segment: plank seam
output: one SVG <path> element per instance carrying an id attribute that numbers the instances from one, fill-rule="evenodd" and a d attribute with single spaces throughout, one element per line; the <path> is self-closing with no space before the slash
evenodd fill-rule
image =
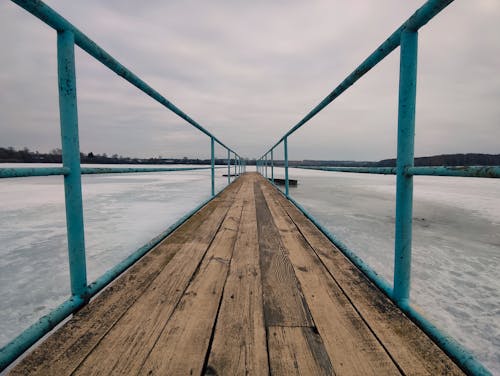
<path id="1" fill-rule="evenodd" d="M 220 295 L 216 314 L 215 315 L 215 319 L 213 323 L 210 336 L 209 341 L 206 352 L 202 369 L 202 373 L 203 375 L 207 374 L 207 369 L 210 355 L 213 342 L 215 335 L 215 331 L 220 311 L 222 303 L 227 282 L 229 274 L 231 269 L 234 252 L 235 247 L 237 242 L 237 237 L 236 237 L 232 247 L 231 256 L 229 263 L 229 267 L 227 269 L 223 287 Z M 241 209 L 238 225 L 237 234 L 239 231 L 241 226 L 242 218 L 243 211 L 245 203 L 243 203 Z"/>
<path id="2" fill-rule="evenodd" d="M 82 359 L 79 363 L 70 373 L 72 376 L 80 367 L 95 349 L 115 326 L 132 307 L 142 295 L 140 293 L 130 304 L 101 337 Z M 130 266 L 132 267 L 138 263 L 151 252 L 157 247 L 159 247 L 163 242 L 168 240 L 175 232 L 183 226 L 186 221 L 173 232 L 166 238 L 156 246 L 145 254 L 132 265 Z M 170 260 L 166 263 L 162 269 L 155 273 L 156 274 L 151 280 L 144 288 L 143 293 L 144 293 L 159 276 L 163 270 L 172 260 L 174 254 Z M 93 297 L 92 301 L 104 292 L 106 288 Z M 201 211 L 206 208 L 209 203 L 199 210 Z M 130 268 L 123 272 L 122 275 L 128 272 Z M 113 281 L 114 284 L 118 279 L 118 278 Z M 193 218 L 199 211 L 192 216 Z"/>
<path id="3" fill-rule="evenodd" d="M 208 251 L 212 245 L 226 218 L 232 205 L 229 205 L 219 225 L 213 235 L 207 247 L 199 261 L 196 268 L 188 282 L 186 286 L 173 308 L 171 313 L 168 318 L 165 322 L 163 327 L 155 341 L 149 350 L 147 355 L 144 359 L 139 370 L 137 375 L 141 375 L 141 371 L 155 346 L 165 330 L 168 323 L 169 322 L 190 285 L 197 274 L 198 273 L 202 263 L 206 256 Z M 241 183 L 234 194 L 234 197 L 239 193 L 242 187 Z M 117 364 L 116 363 L 111 372 L 113 371 Z"/>
<path id="4" fill-rule="evenodd" d="M 118 320 L 116 320 L 113 324 L 99 340 L 93 347 L 91 351 L 90 350 L 74 370 L 69 374 L 74 375 L 77 370 L 78 370 L 88 357 L 92 354 L 95 349 L 104 339 L 107 335 L 117 324 L 123 317 L 126 314 L 142 295 L 141 293 L 134 301 L 123 313 Z M 161 271 L 159 271 L 144 290 L 145 292 L 149 287 L 161 274 L 164 269 L 171 261 L 171 259 L 164 267 Z M 227 214 L 227 210 L 219 227 L 215 233 L 216 234 L 221 226 L 224 219 Z M 207 207 L 212 201 L 211 201 L 206 205 L 200 209 L 200 211 Z M 207 247 L 207 251 L 213 240 L 215 236 L 216 235 L 214 235 L 210 242 L 209 246 Z M 116 363 L 115 365 L 111 371 L 112 372 L 115 368 L 117 365 Z M 220 196 L 215 198 L 216 200 L 220 200 Z M 171 236 L 169 235 L 164 241 L 168 239 Z M 205 254 L 206 254 L 206 250 L 205 252 L 201 260 L 203 259 Z M 145 256 L 151 252 L 150 250 L 149 252 L 144 255 Z M 193 215 L 193 216 L 200 212 L 199 211 Z M 162 244 L 161 242 L 158 246 Z M 140 260 L 136 261 L 139 262 Z M 198 267 L 196 268 L 199 268 L 199 264 Z M 185 290 L 183 293 L 184 294 Z"/>
<path id="5" fill-rule="evenodd" d="M 393 356 L 386 347 L 368 322 L 353 302 L 344 289 L 338 282 L 321 258 L 313 246 L 308 240 L 297 224 L 290 215 L 285 207 L 279 201 L 272 199 L 278 204 L 279 204 L 290 219 L 311 249 L 312 250 L 328 273 L 347 299 L 351 305 L 365 324 L 369 330 L 380 344 L 391 360 L 402 375 L 407 375 L 404 371 L 399 365 Z M 305 216 L 306 220 L 310 222 Z M 304 213 L 299 213 L 302 215 Z"/>

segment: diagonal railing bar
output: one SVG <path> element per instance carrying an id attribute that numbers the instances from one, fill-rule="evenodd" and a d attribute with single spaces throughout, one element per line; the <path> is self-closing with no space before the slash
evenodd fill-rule
<path id="1" fill-rule="evenodd" d="M 199 170 L 204 168 L 189 167 L 183 168 L 161 167 L 146 168 L 134 167 L 117 167 L 111 168 L 81 167 L 79 139 L 75 59 L 74 46 L 77 45 L 104 65 L 127 81 L 199 130 L 210 138 L 210 162 L 211 198 L 215 197 L 215 169 L 220 167 L 215 167 L 215 142 L 228 151 L 228 172 L 231 164 L 230 154 L 234 155 L 232 162 L 239 173 L 245 172 L 245 164 L 239 155 L 198 123 L 124 66 L 50 7 L 38 0 L 11 0 L 57 31 L 57 49 L 60 125 L 63 167 L 33 168 L 0 168 L 0 178 L 13 178 L 35 176 L 62 175 L 64 180 L 66 218 L 71 289 L 72 296 L 58 307 L 25 330 L 0 350 L 0 372 L 56 325 L 85 304 L 104 287 L 118 276 L 209 201 L 208 200 L 164 232 L 137 250 L 92 283 L 87 284 L 87 275 L 81 181 L 81 174 L 138 173 Z M 230 176 L 227 184 L 231 183 Z"/>
<path id="2" fill-rule="evenodd" d="M 273 149 L 277 146 L 289 136 L 300 128 L 327 106 L 387 56 L 400 45 L 401 35 L 405 30 L 416 31 L 427 23 L 447 6 L 455 0 L 430 0 L 423 5 L 370 55 L 330 93 L 316 106 L 294 126 L 279 139 L 269 150 Z"/>
<path id="3" fill-rule="evenodd" d="M 213 137 L 216 142 L 223 147 L 235 152 L 227 146 L 210 132 L 189 116 L 140 78 L 128 69 L 63 17 L 46 4 L 39 0 L 10 0 L 35 16 L 54 29 L 59 32 L 66 31 L 73 33 L 74 37 L 74 43 L 104 65 L 152 98 L 170 110 L 196 128 L 208 136 Z"/>
<path id="4" fill-rule="evenodd" d="M 273 150 L 282 143 L 284 148 L 284 166 L 285 184 L 284 195 L 293 203 L 327 235 L 349 259 L 411 318 L 467 373 L 479 375 L 490 375 L 489 371 L 472 356 L 470 352 L 444 333 L 440 331 L 412 307 L 409 302 L 410 298 L 413 192 L 413 175 L 423 175 L 500 178 L 500 166 L 444 167 L 414 167 L 415 114 L 417 71 L 418 30 L 454 0 L 429 0 L 421 7 L 388 38 L 312 110 L 287 132 L 269 149 L 256 160 L 258 172 L 267 178 L 268 154 L 272 154 L 270 164 L 274 166 Z M 304 125 L 398 47 L 400 46 L 400 72 L 398 107 L 397 167 L 328 167 L 306 166 L 301 168 L 335 171 L 396 175 L 396 201 L 393 287 L 374 272 L 353 252 L 326 230 L 290 196 L 289 181 L 288 138 Z M 272 167 L 272 183 L 274 183 L 274 167 Z"/>

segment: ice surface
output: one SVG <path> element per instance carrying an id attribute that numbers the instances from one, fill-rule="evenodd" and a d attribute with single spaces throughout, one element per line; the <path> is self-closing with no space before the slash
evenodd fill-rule
<path id="1" fill-rule="evenodd" d="M 63 177 L 58 176 L 2 179 L 0 185 L 0 346 L 5 344 L 16 335 L 68 298 L 70 294 L 65 221 Z M 83 187 L 84 215 L 87 258 L 88 282 L 94 280 L 135 250 L 163 231 L 185 214 L 210 196 L 210 170 L 130 174 L 83 175 Z M 223 169 L 217 169 L 216 174 L 216 192 L 225 187 L 228 179 L 221 177 Z M 1 167 L 23 166 L 19 164 L 8 164 Z"/>
<path id="2" fill-rule="evenodd" d="M 437 177 L 414 177 L 414 196 L 412 286 L 411 294 L 412 304 L 441 329 L 450 334 L 473 353 L 491 372 L 500 374 L 500 181 L 496 179 Z M 298 188 L 289 187 L 291 195 L 333 233 L 343 241 L 374 269 L 392 283 L 395 209 L 395 176 L 389 176 L 290 169 L 290 178 L 299 179 Z M 283 176 L 282 170 L 277 168 L 275 176 Z"/>

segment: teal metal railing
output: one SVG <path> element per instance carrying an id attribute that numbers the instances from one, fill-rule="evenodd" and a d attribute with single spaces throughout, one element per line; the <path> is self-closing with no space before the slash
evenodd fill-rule
<path id="1" fill-rule="evenodd" d="M 245 163 L 238 154 L 120 63 L 60 15 L 41 1 L 35 0 L 11 0 L 57 31 L 57 52 L 59 95 L 60 125 L 62 145 L 62 167 L 39 168 L 0 168 L 0 178 L 59 175 L 64 177 L 66 217 L 70 273 L 71 297 L 27 329 L 0 350 L 0 372 L 39 339 L 64 319 L 87 303 L 91 298 L 147 252 L 156 245 L 215 196 L 215 142 L 227 150 L 228 185 L 231 183 L 230 168 L 234 165 L 234 177 L 245 170 Z M 95 168 L 81 167 L 80 157 L 74 45 L 78 46 L 104 65 L 210 138 L 211 167 L 202 168 L 198 167 L 184 168 L 136 168 Z M 196 170 L 211 169 L 211 197 L 180 219 L 173 225 L 126 258 L 92 283 L 88 284 L 86 263 L 81 178 L 81 174 L 166 172 Z"/>
<path id="2" fill-rule="evenodd" d="M 414 167 L 415 108 L 417 67 L 418 30 L 454 0 L 429 0 L 423 5 L 312 110 L 285 134 L 257 160 L 257 171 L 268 179 L 268 166 L 271 171 L 270 181 L 274 183 L 275 160 L 273 151 L 283 142 L 284 154 L 285 196 L 299 208 L 346 256 L 438 344 L 467 373 L 479 375 L 490 375 L 489 371 L 472 356 L 468 351 L 449 336 L 443 333 L 412 307 L 409 303 L 411 267 L 413 176 L 420 175 L 500 178 L 500 166 L 460 167 Z M 332 234 L 297 202 L 290 196 L 289 181 L 288 138 L 345 91 L 366 73 L 386 57 L 400 45 L 400 69 L 397 148 L 397 162 L 395 168 L 377 167 L 333 167 L 299 166 L 303 168 L 332 171 L 396 175 L 396 204 L 394 280 L 392 286 L 373 270 L 341 241 Z"/>

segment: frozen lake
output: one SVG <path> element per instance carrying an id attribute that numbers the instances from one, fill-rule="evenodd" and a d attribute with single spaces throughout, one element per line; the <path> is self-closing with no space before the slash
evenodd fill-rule
<path id="1" fill-rule="evenodd" d="M 414 177 L 414 206 L 412 284 L 411 297 L 413 305 L 439 327 L 451 335 L 474 353 L 477 358 L 495 374 L 500 373 L 500 181 L 495 179 L 448 177 Z M 291 196 L 368 264 L 392 284 L 395 210 L 395 176 L 316 171 L 312 170 L 289 169 L 289 177 L 300 181 L 298 187 L 290 187 Z M 276 169 L 275 177 L 284 177 L 283 169 Z"/>
<path id="2" fill-rule="evenodd" d="M 500 373 L 500 189 L 498 179 L 415 177 L 415 187 L 412 292 L 413 303 L 431 320 L 467 347 L 494 373 Z M 66 234 L 62 177 L 41 177 L 0 180 L 0 291 L 0 346 L 70 296 L 66 248 Z M 88 280 L 92 281 L 210 196 L 210 170 L 199 171 L 83 176 L 84 212 L 86 232 Z M 291 189 L 291 195 L 387 280 L 392 282 L 395 178 L 391 176 L 339 173 L 290 169 L 290 177 L 299 179 L 299 186 Z M 216 170 L 216 190 L 223 189 L 228 179 L 221 176 L 227 170 Z M 276 168 L 276 176 L 284 175 Z"/>

